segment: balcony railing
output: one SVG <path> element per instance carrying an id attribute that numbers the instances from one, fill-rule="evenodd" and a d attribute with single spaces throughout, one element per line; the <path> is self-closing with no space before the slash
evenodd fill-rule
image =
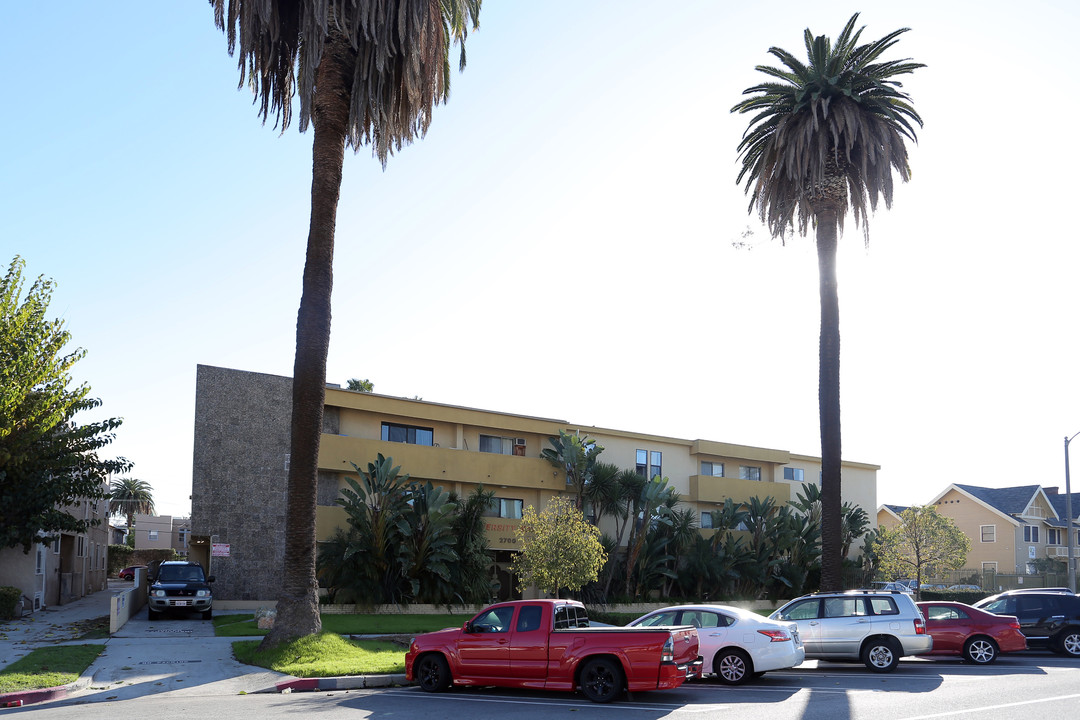
<path id="1" fill-rule="evenodd" d="M 1046 554 L 1048 558 L 1068 558 L 1068 548 L 1065 546 L 1046 546 Z M 1080 557 L 1080 548 L 1074 547 L 1073 550 L 1073 557 Z"/>

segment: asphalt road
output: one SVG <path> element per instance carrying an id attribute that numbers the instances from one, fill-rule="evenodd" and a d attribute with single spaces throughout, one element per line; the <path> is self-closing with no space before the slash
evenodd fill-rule
<path id="1" fill-rule="evenodd" d="M 409 718 L 503 720 L 511 713 L 516 720 L 551 720 L 552 716 L 628 720 L 727 718 L 745 720 L 927 720 L 947 719 L 1012 720 L 1042 717 L 1067 719 L 1080 716 L 1080 661 L 1044 652 L 1033 651 L 1001 657 L 992 667 L 975 667 L 951 660 L 906 659 L 893 674 L 875 675 L 859 665 L 808 662 L 794 670 L 771 673 L 742 688 L 731 688 L 708 681 L 693 683 L 674 691 L 644 693 L 607 705 L 595 705 L 574 694 L 480 689 L 457 689 L 438 695 L 427 694 L 414 687 L 308 693 L 236 695 L 215 694 L 213 685 L 126 699 L 94 693 L 42 706 L 3 711 L 13 716 L 29 711 L 51 719 L 114 720 L 117 716 L 168 718 L 212 717 L 216 720 L 247 720 L 256 715 L 262 720 L 316 716 L 321 720 Z"/>

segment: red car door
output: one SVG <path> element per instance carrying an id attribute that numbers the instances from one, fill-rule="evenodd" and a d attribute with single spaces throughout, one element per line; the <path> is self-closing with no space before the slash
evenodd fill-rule
<path id="1" fill-rule="evenodd" d="M 969 631 L 966 618 L 961 618 L 960 614 L 956 609 L 946 605 L 925 604 L 921 607 L 927 624 L 927 631 L 933 639 L 933 654 L 958 654 L 962 652 L 964 642 Z"/>
<path id="2" fill-rule="evenodd" d="M 543 621 L 543 605 L 524 605 L 519 608 L 510 637 L 509 652 L 510 674 L 516 678 L 545 678 L 547 674 L 548 641 L 550 629 Z"/>
<path id="3" fill-rule="evenodd" d="M 514 613 L 514 606 L 497 606 L 484 611 L 469 622 L 470 632 L 462 632 L 458 642 L 460 671 L 464 676 L 472 678 L 504 678 L 509 676 L 509 650 L 511 634 L 511 623 Z"/>

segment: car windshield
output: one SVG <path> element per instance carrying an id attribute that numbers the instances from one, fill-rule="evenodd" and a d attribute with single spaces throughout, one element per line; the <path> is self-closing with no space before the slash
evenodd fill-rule
<path id="1" fill-rule="evenodd" d="M 197 566 L 160 566 L 158 574 L 158 580 L 162 582 L 200 582 L 204 581 L 204 575 L 201 567 Z"/>

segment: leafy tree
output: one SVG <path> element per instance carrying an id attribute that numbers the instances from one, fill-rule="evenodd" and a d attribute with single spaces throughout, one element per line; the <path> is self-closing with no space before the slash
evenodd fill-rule
<path id="1" fill-rule="evenodd" d="M 372 393 L 374 388 L 373 383 L 367 379 L 362 379 L 352 378 L 347 381 L 347 390 L 356 391 L 366 393 Z"/>
<path id="2" fill-rule="evenodd" d="M 558 438 L 548 438 L 552 448 L 541 449 L 541 456 L 554 466 L 564 471 L 567 484 L 574 487 L 577 497 L 577 507 L 583 510 L 586 487 L 589 482 L 598 456 L 605 449 L 589 438 L 564 431 L 560 429 Z"/>
<path id="3" fill-rule="evenodd" d="M 110 515 L 122 516 L 126 517 L 127 527 L 130 533 L 134 525 L 133 520 L 134 514 L 153 514 L 155 509 L 151 485 L 147 481 L 131 478 L 121 478 L 113 480 L 110 489 L 108 508 Z"/>
<path id="4" fill-rule="evenodd" d="M 212 0 L 216 25 L 226 33 L 230 55 L 239 48 L 240 83 L 252 87 L 264 123 L 272 114 L 284 132 L 292 121 L 294 96 L 299 97 L 299 130 L 314 126 L 310 227 L 297 323 L 293 384 L 284 566 L 275 626 L 262 643 L 264 650 L 285 641 L 319 632 L 315 523 L 318 458 L 325 393 L 326 364 L 330 333 L 333 246 L 345 146 L 357 149 L 368 142 L 384 168 L 390 154 L 427 132 L 434 106 L 449 98 L 451 45 L 461 42 L 460 68 L 465 66 L 464 43 L 471 25 L 475 30 L 482 0 L 442 0 L 437 4 L 421 0 L 314 0 L 304 3 L 264 0 Z"/>
<path id="5" fill-rule="evenodd" d="M 803 33 L 808 59 L 805 64 L 776 46 L 769 50 L 785 67 L 756 66 L 758 70 L 778 80 L 749 87 L 743 94 L 753 96 L 734 106 L 732 112 L 755 113 L 738 147 L 742 166 L 736 182 L 746 181 L 746 190 L 773 237 L 781 237 L 796 225 L 803 236 L 812 223 L 816 229 L 821 317 L 819 352 L 819 417 L 822 448 L 822 590 L 841 590 L 841 502 L 840 343 L 836 267 L 837 238 L 850 208 L 868 241 L 867 214 L 875 209 L 880 196 L 891 207 L 894 169 L 905 183 L 910 177 L 905 138 L 916 140 L 912 123 L 923 124 L 895 77 L 912 72 L 923 65 L 906 60 L 880 61 L 881 57 L 908 28 L 900 29 L 867 44 L 858 45 L 863 29 L 855 30 L 856 12 L 833 43 L 825 36 L 813 36 L 809 28 Z"/>
<path id="6" fill-rule="evenodd" d="M 557 496 L 551 499 L 543 512 L 539 513 L 531 506 L 526 508 L 516 534 L 521 551 L 513 560 L 514 573 L 519 577 L 521 590 L 534 583 L 539 590 L 559 596 L 560 587 L 578 591 L 587 583 L 597 580 L 599 571 L 606 561 L 599 530 L 586 521 L 582 513 L 568 498 Z"/>
<path id="7" fill-rule="evenodd" d="M 898 577 L 912 577 L 921 585 L 923 573 L 936 573 L 946 568 L 958 569 L 964 566 L 970 547 L 970 540 L 956 525 L 952 519 L 939 514 L 934 506 L 913 506 L 901 513 L 899 525 L 891 529 L 883 529 L 873 549 L 879 559 L 881 571 L 887 576 Z"/>
<path id="8" fill-rule="evenodd" d="M 21 545 L 25 554 L 37 543 L 49 544 L 59 532 L 83 533 L 100 520 L 86 520 L 71 514 L 65 508 L 83 500 L 98 501 L 108 496 L 105 483 L 111 473 L 126 472 L 132 466 L 125 459 L 102 459 L 98 452 L 113 440 L 113 431 L 123 423 L 119 418 L 81 425 L 73 421 L 78 412 L 99 407 L 100 400 L 88 398 L 90 388 L 86 383 L 70 389 L 72 368 L 86 353 L 81 348 L 64 354 L 70 338 L 62 320 L 45 319 L 54 283 L 40 276 L 23 298 L 25 262 L 16 256 L 0 284 L 0 550 Z"/>

